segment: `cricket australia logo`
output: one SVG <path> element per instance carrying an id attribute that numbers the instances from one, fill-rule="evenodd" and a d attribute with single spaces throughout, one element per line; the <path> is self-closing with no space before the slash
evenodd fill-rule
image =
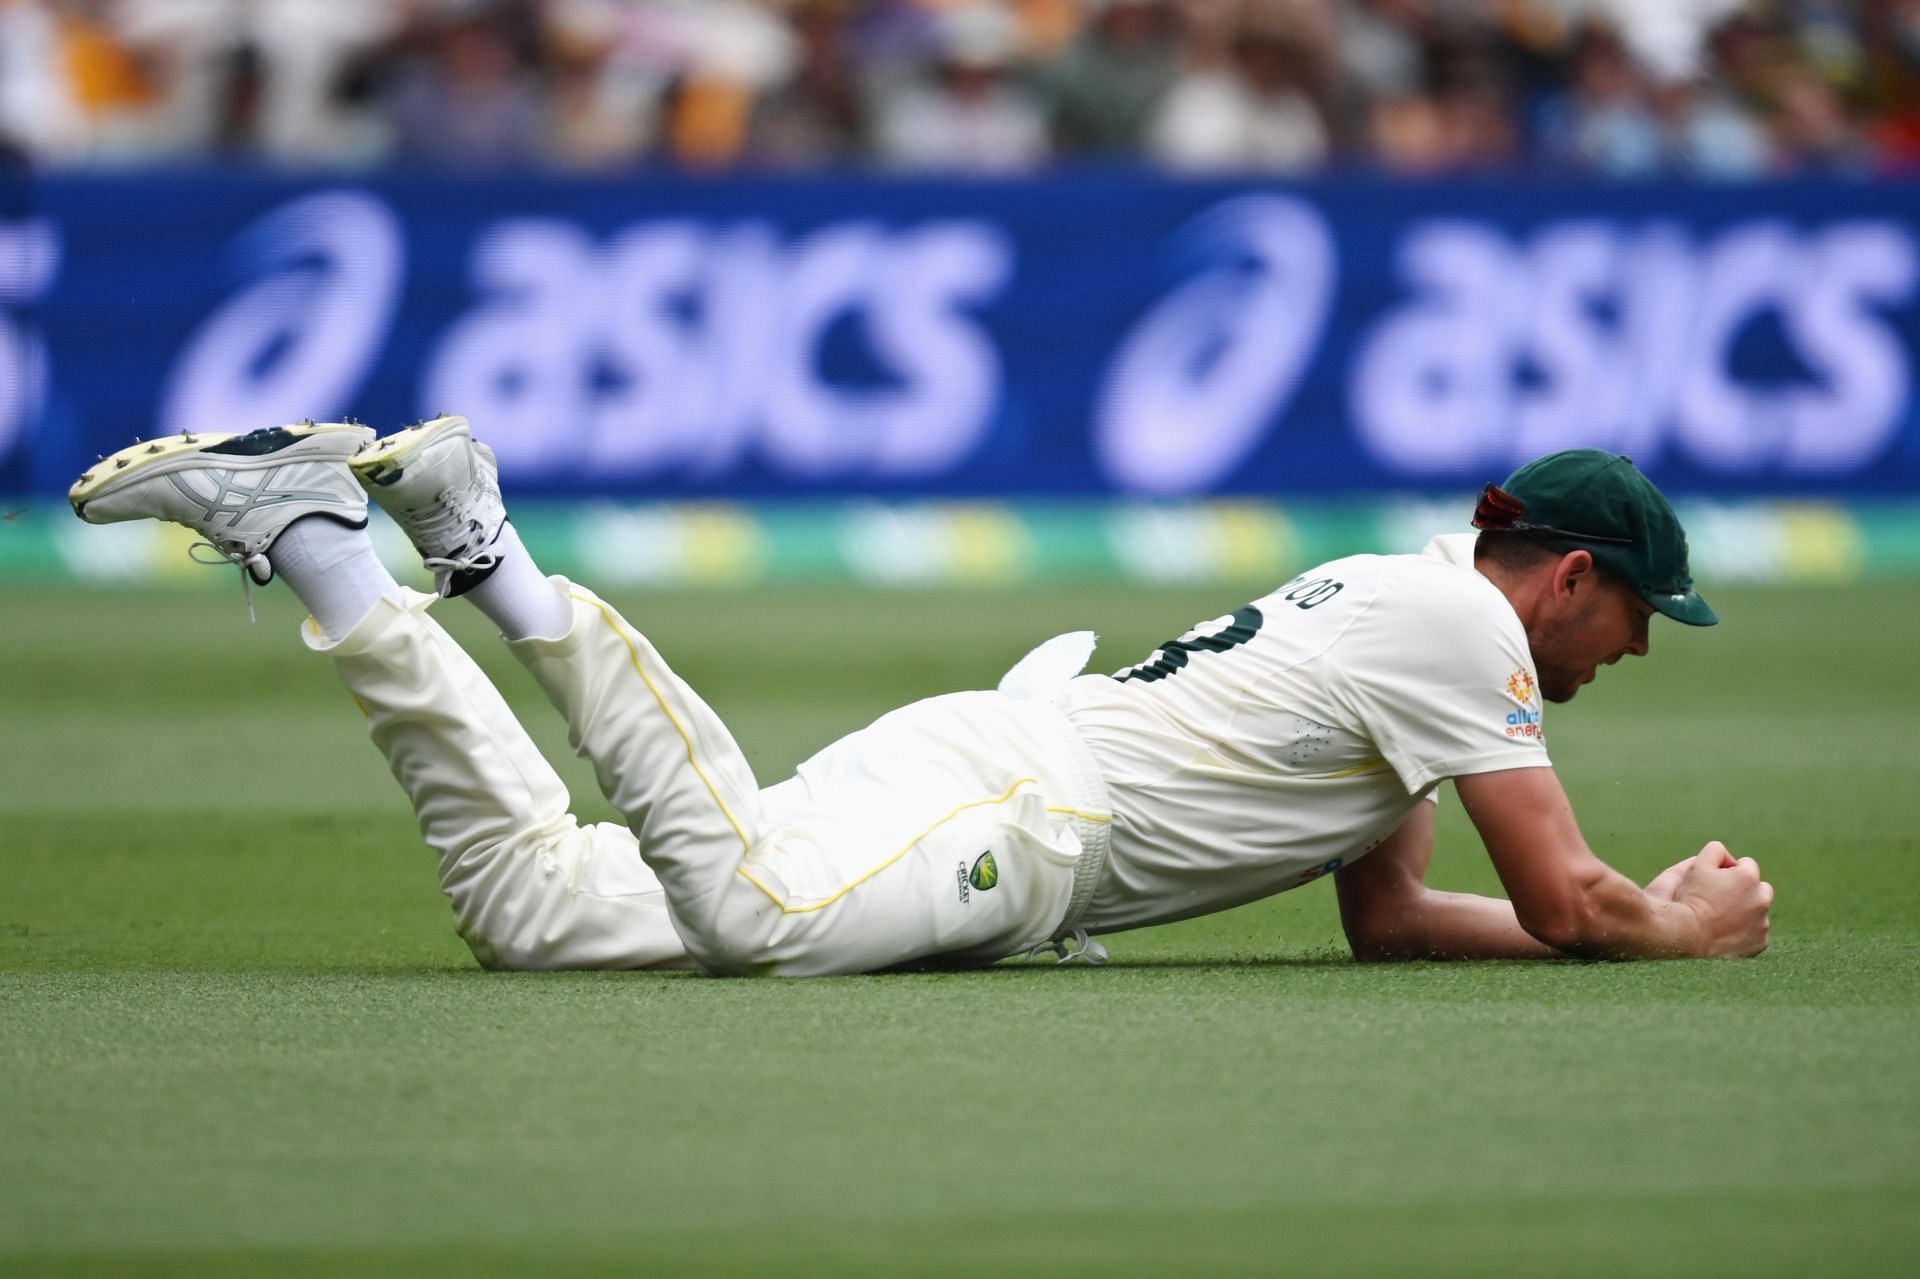
<path id="1" fill-rule="evenodd" d="M 970 903 L 972 890 L 986 891 L 992 889 L 998 881 L 997 865 L 990 851 L 984 851 L 973 863 L 970 870 L 967 861 L 961 860 L 956 867 L 956 881 L 959 900 L 962 904 Z"/>

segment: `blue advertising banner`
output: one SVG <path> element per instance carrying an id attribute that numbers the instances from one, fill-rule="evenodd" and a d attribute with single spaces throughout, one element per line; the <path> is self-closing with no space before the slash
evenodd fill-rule
<path id="1" fill-rule="evenodd" d="M 1920 494 L 1920 186 L 1854 184 L 1703 187 L 1330 182 L 1299 186 L 1187 183 L 1120 173 L 1009 182 L 378 179 L 327 183 L 212 171 L 166 177 L 50 179 L 0 197 L 0 492 L 57 496 L 85 463 L 135 437 L 353 415 L 385 428 L 438 411 L 466 412 L 496 449 L 516 493 L 682 497 L 1314 495 L 1463 489 L 1559 446 L 1592 445 L 1628 452 L 1677 493 Z"/>

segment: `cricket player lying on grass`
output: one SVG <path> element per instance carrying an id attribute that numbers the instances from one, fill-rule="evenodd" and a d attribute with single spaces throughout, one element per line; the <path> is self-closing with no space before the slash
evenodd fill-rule
<path id="1" fill-rule="evenodd" d="M 310 650 L 330 656 L 412 804 L 463 937 L 483 966 L 513 969 L 696 967 L 715 974 L 843 975 L 910 964 L 979 965 L 1032 950 L 1102 962 L 1097 935 L 1217 912 L 1333 874 L 1351 948 L 1359 959 L 1746 956 L 1765 949 L 1772 892 L 1755 863 L 1712 843 L 1640 889 L 1589 850 L 1546 753 L 1541 702 L 1567 702 L 1605 664 L 1646 652 L 1652 613 L 1703 626 L 1718 620 L 1691 586 L 1683 532 L 1665 498 L 1626 459 L 1584 449 L 1540 458 L 1484 493 L 1471 533 L 1437 538 L 1423 554 L 1336 559 L 1114 675 L 1081 675 L 1094 636 L 1069 634 L 1040 645 L 993 690 L 935 696 L 892 713 L 814 755 L 789 779 L 762 790 L 726 727 L 635 628 L 588 589 L 541 573 L 506 517 L 493 457 L 460 417 L 439 417 L 378 440 L 361 425 L 304 423 L 238 435 L 185 435 L 136 445 L 96 464 L 70 490 L 76 513 L 96 524 L 150 517 L 184 523 L 259 584 L 282 576 L 313 615 L 301 632 Z M 365 525 L 369 494 L 406 530 L 444 596 L 473 600 L 548 694 L 626 825 L 576 823 L 563 785 L 478 667 L 428 614 L 437 597 L 401 588 L 376 557 Z M 1436 786 L 1451 778 L 1512 901 L 1427 889 Z"/>

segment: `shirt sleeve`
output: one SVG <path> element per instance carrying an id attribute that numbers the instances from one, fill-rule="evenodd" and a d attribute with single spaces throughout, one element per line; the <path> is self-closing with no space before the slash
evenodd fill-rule
<path id="1" fill-rule="evenodd" d="M 1511 768 L 1552 766 L 1546 750 L 1537 677 L 1522 629 L 1501 598 L 1449 573 L 1428 573 L 1385 589 L 1328 654 L 1332 688 L 1412 795 L 1444 779 Z"/>

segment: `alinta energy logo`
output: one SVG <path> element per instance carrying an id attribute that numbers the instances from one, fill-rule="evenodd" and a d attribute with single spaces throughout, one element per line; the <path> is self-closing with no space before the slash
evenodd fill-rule
<path id="1" fill-rule="evenodd" d="M 1506 693 L 1520 706 L 1505 716 L 1505 733 L 1510 738 L 1543 739 L 1542 714 L 1537 701 L 1537 684 L 1532 673 L 1524 669 L 1517 669 L 1506 680 Z"/>

